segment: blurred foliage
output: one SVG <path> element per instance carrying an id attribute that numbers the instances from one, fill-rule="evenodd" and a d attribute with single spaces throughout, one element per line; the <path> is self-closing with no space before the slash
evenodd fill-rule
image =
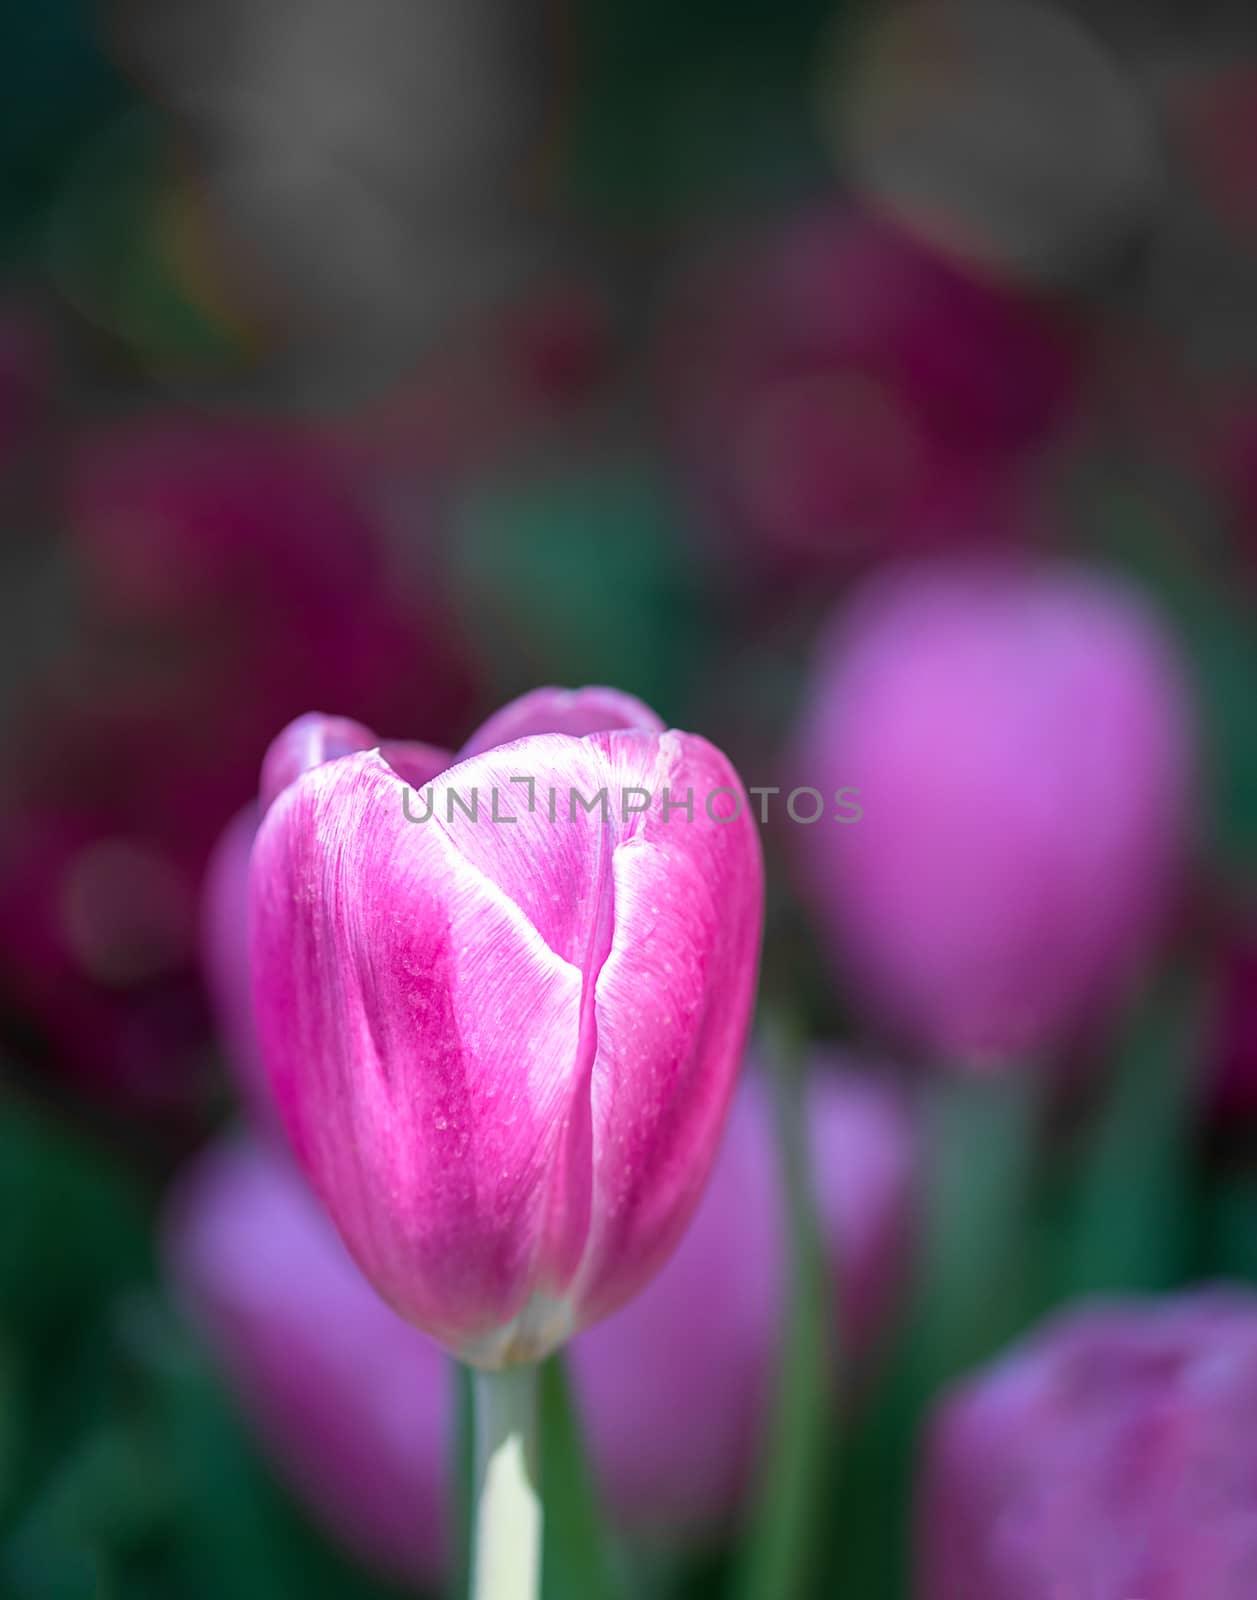
<path id="1" fill-rule="evenodd" d="M 143 1193 L 118 1159 L 73 1137 L 45 1116 L 9 1100 L 0 1121 L 0 1197 L 6 1220 L 0 1247 L 0 1590 L 12 1600 L 195 1600 L 231 1594 L 245 1600 L 344 1600 L 387 1595 L 333 1550 L 280 1490 L 235 1420 L 232 1406 L 157 1285 L 152 1251 L 155 1195 Z"/>
<path id="2" fill-rule="evenodd" d="M 0 8 L 0 261 L 24 244 L 29 230 L 62 180 L 67 161 L 79 154 L 92 134 L 125 100 L 124 84 L 99 46 L 96 26 L 98 14 L 91 0 L 42 0 L 37 7 L 10 5 Z"/>

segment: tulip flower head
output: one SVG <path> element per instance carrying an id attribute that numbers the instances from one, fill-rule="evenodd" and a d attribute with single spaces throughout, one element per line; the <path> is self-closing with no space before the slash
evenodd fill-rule
<path id="1" fill-rule="evenodd" d="M 741 784 L 724 756 L 694 734 L 626 725 L 623 700 L 608 731 L 588 732 L 588 702 L 574 695 L 559 708 L 583 724 L 582 733 L 532 733 L 477 752 L 411 788 L 428 757 L 398 745 L 362 750 L 310 767 L 274 797 L 253 847 L 250 888 L 252 989 L 261 1050 L 289 1141 L 361 1269 L 397 1311 L 469 1362 L 490 1368 L 538 1358 L 636 1293 L 673 1249 L 698 1200 L 716 1152 L 749 1023 L 757 968 L 763 893 L 760 847 Z"/>
<path id="2" fill-rule="evenodd" d="M 1251 1487 L 1257 1462 L 1249 1419 L 1257 1402 L 1257 1299 L 1250 1293 L 1213 1291 L 1157 1303 L 1100 1305 L 1068 1313 L 956 1390 L 944 1403 L 931 1430 L 922 1485 L 917 1595 L 923 1600 L 1164 1600 L 1247 1600 L 1257 1568 L 1257 1527 Z"/>
<path id="3" fill-rule="evenodd" d="M 1192 771 L 1192 718 L 1173 643 L 1135 594 L 1106 577 L 1073 570 L 928 563 L 880 576 L 866 587 L 823 648 L 794 749 L 800 779 L 828 793 L 845 785 L 858 788 L 864 815 L 855 827 L 795 829 L 797 857 L 824 932 L 862 1002 L 918 1047 L 961 1064 L 980 1066 L 1051 1048 L 1094 1020 L 1129 984 L 1156 938 L 1183 864 Z"/>

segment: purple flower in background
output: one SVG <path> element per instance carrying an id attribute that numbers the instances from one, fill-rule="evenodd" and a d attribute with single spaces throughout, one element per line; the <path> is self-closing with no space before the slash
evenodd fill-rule
<path id="1" fill-rule="evenodd" d="M 876 217 L 834 211 L 802 219 L 762 247 L 695 274 L 669 333 L 665 371 L 675 442 L 688 475 L 714 523 L 741 536 L 761 565 L 790 572 L 844 567 L 873 558 L 995 538 L 1006 531 L 1032 455 L 1063 429 L 1078 383 L 1079 340 L 1060 314 L 1028 295 L 973 276 Z"/>
<path id="2" fill-rule="evenodd" d="M 789 1230 L 769 1086 L 748 1069 L 709 1188 L 681 1245 L 655 1280 L 623 1310 L 572 1343 L 569 1359 L 607 1492 L 622 1521 L 645 1529 L 714 1531 L 733 1514 L 748 1487 L 766 1416 L 783 1322 Z M 866 1372 L 906 1282 L 914 1222 L 915 1140 L 906 1108 L 877 1078 L 822 1058 L 807 1083 L 806 1112 L 815 1202 L 835 1283 L 843 1364 Z"/>
<path id="3" fill-rule="evenodd" d="M 1095 1018 L 1137 973 L 1159 930 L 1183 865 L 1193 764 L 1193 725 L 1181 668 L 1171 640 L 1137 595 L 1117 582 L 1082 569 L 936 564 L 890 571 L 858 593 L 821 650 L 792 754 L 797 778 L 827 794 L 846 785 L 858 790 L 863 813 L 858 825 L 791 830 L 801 880 L 855 995 L 895 1030 L 935 1056 L 975 1066 L 1054 1047 Z"/>
<path id="4" fill-rule="evenodd" d="M 693 734 L 619 725 L 604 733 L 538 733 L 473 755 L 424 782 L 429 815 L 419 827 L 406 802 L 417 767 L 403 744 L 347 755 L 309 768 L 272 799 L 253 847 L 250 886 L 250 958 L 260 1049 L 293 1148 L 366 1276 L 401 1313 L 469 1361 L 489 1367 L 538 1358 L 633 1296 L 667 1258 L 698 1201 L 717 1147 L 752 1011 L 762 919 L 763 872 L 759 841 L 739 780 L 723 754 Z M 722 792 L 740 803 L 740 815 L 715 819 L 701 801 L 676 820 L 659 808 L 629 810 L 628 796 Z M 591 720 L 579 694 L 561 705 L 583 730 Z M 618 696 L 610 714 L 618 724 L 635 703 Z"/>
<path id="5" fill-rule="evenodd" d="M 374 1568 L 435 1584 L 444 1569 L 452 1530 L 448 1485 L 452 1452 L 453 1394 L 449 1364 L 440 1349 L 398 1318 L 367 1286 L 299 1175 L 279 1152 L 254 1143 L 229 1141 L 204 1154 L 175 1189 L 166 1221 L 167 1260 L 189 1311 L 284 1475 L 337 1536 Z"/>
<path id="6" fill-rule="evenodd" d="M 451 1368 L 437 1347 L 384 1306 L 353 1265 L 304 1182 L 280 1150 L 258 1144 L 227 1143 L 203 1155 L 172 1196 L 166 1230 L 167 1263 L 189 1311 L 281 1469 L 333 1531 L 369 1563 L 433 1583 L 446 1561 L 451 1430 Z M 782 1321 L 786 1243 L 783 1194 L 769 1093 L 752 1071 L 737 1094 L 710 1184 L 675 1254 L 632 1303 L 569 1345 L 570 1369 L 596 1472 L 616 1520 L 627 1528 L 660 1536 L 699 1538 L 717 1531 L 734 1514 L 748 1483 L 771 1386 Z M 812 1076 L 808 1102 L 811 1155 L 825 1241 L 841 1289 L 844 1360 L 867 1365 L 904 1277 L 912 1218 L 915 1139 L 905 1106 L 876 1079 L 828 1061 Z"/>
<path id="7" fill-rule="evenodd" d="M 1160 1302 L 1099 1304 L 1066 1313 L 958 1388 L 943 1402 L 931 1429 L 921 1483 L 917 1596 L 934 1600 L 1249 1600 L 1257 1571 L 1257 1454 L 1250 1422 L 1257 1402 L 1257 1296 L 1239 1291 L 1200 1292 Z"/>

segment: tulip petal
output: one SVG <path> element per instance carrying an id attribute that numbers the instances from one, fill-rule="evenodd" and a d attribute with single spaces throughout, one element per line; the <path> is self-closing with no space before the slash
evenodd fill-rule
<path id="1" fill-rule="evenodd" d="M 272 741 L 264 757 L 260 781 L 259 800 L 263 815 L 268 810 L 280 793 L 303 773 L 325 762 L 354 752 L 373 748 L 379 742 L 370 729 L 352 719 L 311 712 L 294 719 Z"/>
<path id="2" fill-rule="evenodd" d="M 631 695 L 608 687 L 588 686 L 573 690 L 551 687 L 540 687 L 513 700 L 489 717 L 461 749 L 461 760 L 527 736 L 554 732 L 580 736 L 615 729 L 636 729 L 661 733 L 665 725 L 649 707 Z"/>
<path id="3" fill-rule="evenodd" d="M 452 849 L 446 832 L 405 821 L 398 779 L 379 754 L 350 756 L 308 773 L 279 798 L 255 844 L 252 891 L 252 957 L 259 1028 L 278 1103 L 295 1150 L 367 1276 L 404 1315 L 452 1343 L 510 1320 L 525 1302 L 552 1146 L 565 1108 L 563 1069 L 569 1067 L 578 1026 L 580 973 L 547 945 L 515 904 Z"/>
<path id="4" fill-rule="evenodd" d="M 324 763 L 352 753 L 381 748 L 390 766 L 409 784 L 422 786 L 454 762 L 453 754 L 438 747 L 415 742 L 382 741 L 370 728 L 352 719 L 309 712 L 289 723 L 270 744 L 263 761 L 260 783 L 260 803 L 263 814 L 283 790 L 305 772 Z"/>
<path id="5" fill-rule="evenodd" d="M 699 737 L 669 732 L 656 739 L 621 732 L 592 737 L 618 767 L 620 785 L 649 789 L 654 801 L 616 851 L 614 866 L 615 922 L 612 946 L 597 979 L 598 1056 L 594 1072 L 593 1105 L 597 1184 L 595 1222 L 580 1273 L 581 1321 L 592 1322 L 622 1304 L 670 1254 L 694 1210 L 717 1150 L 750 1019 L 757 979 L 763 887 L 759 838 L 740 782 L 724 755 Z M 738 808 L 732 820 L 719 820 L 732 797 Z"/>

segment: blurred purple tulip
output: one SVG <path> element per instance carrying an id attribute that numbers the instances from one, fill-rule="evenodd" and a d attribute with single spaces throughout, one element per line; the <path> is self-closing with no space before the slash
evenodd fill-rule
<path id="1" fill-rule="evenodd" d="M 1031 455 L 1064 426 L 1078 385 L 1079 339 L 1062 317 L 1035 299 L 970 275 L 880 219 L 835 211 L 802 219 L 759 250 L 695 275 L 667 337 L 665 377 L 680 456 L 712 520 L 742 537 L 761 565 L 790 574 L 999 536 L 1025 492 L 1022 477 Z"/>
<path id="2" fill-rule="evenodd" d="M 632 713 L 626 696 L 591 714 L 588 690 L 559 701 L 551 718 L 585 734 L 539 733 L 467 757 L 413 791 L 413 751 L 399 745 L 345 756 L 308 769 L 274 799 L 252 847 L 250 961 L 261 1051 L 290 1142 L 363 1271 L 392 1305 L 465 1359 L 488 1367 L 537 1358 L 633 1296 L 669 1255 L 697 1202 L 713 1161 L 746 1035 L 756 983 L 764 879 L 758 834 L 739 780 L 725 757 L 697 736 L 654 728 L 585 729 Z M 548 710 L 543 700 L 509 721 L 511 733 Z"/>
<path id="3" fill-rule="evenodd" d="M 783 1322 L 788 1230 L 773 1111 L 767 1085 L 749 1070 L 734 1107 L 711 1184 L 677 1252 L 637 1300 L 571 1344 L 570 1363 L 606 1492 L 622 1522 L 650 1532 L 715 1531 L 732 1516 L 749 1487 L 767 1413 Z M 842 1363 L 847 1372 L 866 1372 L 905 1284 L 913 1234 L 915 1142 L 906 1110 L 895 1094 L 873 1077 L 824 1060 L 808 1081 L 806 1112 L 814 1195 L 834 1281 Z"/>
<path id="4" fill-rule="evenodd" d="M 165 1240 L 170 1270 L 194 1319 L 285 1476 L 336 1536 L 373 1568 L 432 1584 L 444 1571 L 452 1529 L 448 1487 L 454 1413 L 449 1364 L 439 1348 L 397 1317 L 366 1285 L 296 1170 L 281 1154 L 259 1144 L 230 1142 L 207 1151 L 177 1186 L 167 1215 Z"/>
<path id="5" fill-rule="evenodd" d="M 917 1595 L 928 1600 L 1249 1600 L 1257 1570 L 1257 1464 L 1250 1421 L 1257 1402 L 1257 1296 L 1215 1290 L 1164 1301 L 1091 1306 L 1063 1315 L 946 1397 L 931 1428 L 921 1484 Z"/>
<path id="6" fill-rule="evenodd" d="M 1100 1015 L 1137 973 L 1158 932 L 1183 864 L 1192 773 L 1193 721 L 1174 645 L 1134 592 L 1084 570 L 929 564 L 881 575 L 858 595 L 821 651 L 793 753 L 795 781 L 829 794 L 845 786 L 857 792 L 863 815 L 850 826 L 794 827 L 792 840 L 803 883 L 854 993 L 894 1029 L 937 1057 L 976 1067 L 1055 1047 Z"/>
<path id="7" fill-rule="evenodd" d="M 433 1582 L 445 1562 L 451 1441 L 450 1367 L 436 1346 L 385 1307 L 354 1267 L 295 1168 L 273 1147 L 225 1144 L 203 1156 L 172 1197 L 166 1232 L 168 1266 L 196 1323 L 289 1480 L 340 1537 L 370 1563 Z M 735 1514 L 754 1460 L 780 1335 L 785 1274 L 785 1224 L 771 1104 L 753 1072 L 739 1089 L 709 1187 L 674 1256 L 629 1306 L 570 1343 L 570 1368 L 595 1468 L 619 1525 L 656 1536 L 698 1538 L 715 1533 Z M 875 1079 L 827 1064 L 808 1089 L 811 1154 L 824 1236 L 841 1286 L 845 1362 L 868 1363 L 903 1278 L 913 1206 L 914 1137 L 904 1105 Z"/>

